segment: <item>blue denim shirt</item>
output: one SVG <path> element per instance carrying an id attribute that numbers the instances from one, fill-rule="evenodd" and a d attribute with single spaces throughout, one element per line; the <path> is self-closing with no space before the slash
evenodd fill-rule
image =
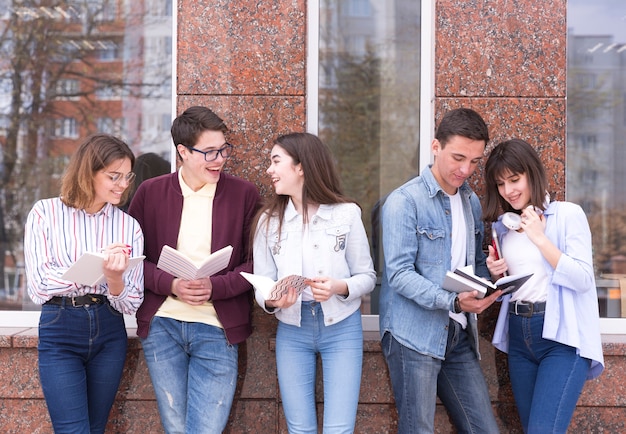
<path id="1" fill-rule="evenodd" d="M 380 329 L 381 335 L 388 331 L 403 345 L 420 353 L 444 360 L 447 342 L 449 318 L 456 294 L 443 289 L 441 285 L 447 271 L 451 269 L 452 231 L 452 220 L 450 200 L 441 188 L 429 167 L 421 175 L 409 181 L 391 193 L 384 204 L 382 213 L 383 247 L 385 262 L 380 298 Z M 486 256 L 482 248 L 484 230 L 481 207 L 478 197 L 465 182 L 459 189 L 462 200 L 467 228 L 467 265 L 473 265 L 475 273 L 483 277 L 490 278 L 486 263 Z M 477 318 L 475 314 L 467 314 L 474 348 L 478 357 L 478 335 L 476 325 Z"/>

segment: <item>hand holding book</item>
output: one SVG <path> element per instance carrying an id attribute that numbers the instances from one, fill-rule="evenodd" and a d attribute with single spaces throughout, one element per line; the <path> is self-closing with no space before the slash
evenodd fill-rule
<path id="1" fill-rule="evenodd" d="M 482 298 L 496 290 L 502 290 L 502 295 L 513 292 L 520 288 L 534 273 L 529 274 L 505 276 L 493 283 L 481 277 L 477 276 L 473 273 L 473 267 L 469 266 L 447 272 L 442 287 L 447 290 L 457 293 L 478 290 L 478 298 Z"/>
<path id="2" fill-rule="evenodd" d="M 266 276 L 253 274 L 244 272 L 240 272 L 241 275 L 252 284 L 257 291 L 259 291 L 265 300 L 276 300 L 280 299 L 282 295 L 288 292 L 289 288 L 294 288 L 299 296 L 301 293 L 308 284 L 308 279 L 302 276 L 294 275 L 287 276 L 275 282 L 270 278 Z"/>
<path id="3" fill-rule="evenodd" d="M 187 280 L 194 280 L 212 276 L 227 267 L 230 261 L 233 249 L 230 245 L 214 252 L 210 255 L 201 263 L 197 264 L 184 254 L 167 245 L 164 245 L 156 267 L 167 272 L 176 277 Z"/>
<path id="4" fill-rule="evenodd" d="M 60 278 L 73 282 L 84 285 L 93 287 L 99 284 L 104 284 L 106 280 L 103 269 L 105 257 L 108 253 L 85 252 Z M 138 256 L 128 258 L 128 265 L 124 273 L 126 273 L 141 263 L 146 256 Z"/>

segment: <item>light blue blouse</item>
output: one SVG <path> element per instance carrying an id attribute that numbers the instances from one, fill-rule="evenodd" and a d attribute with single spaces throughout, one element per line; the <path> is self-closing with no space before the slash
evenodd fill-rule
<path id="1" fill-rule="evenodd" d="M 544 263 L 550 282 L 547 295 L 543 334 L 543 338 L 574 347 L 580 356 L 592 360 L 586 379 L 598 378 L 604 368 L 599 321 L 598 299 L 593 266 L 591 233 L 585 213 L 580 206 L 569 202 L 552 202 L 544 213 L 547 220 L 545 234 L 563 252 L 555 269 L 544 259 Z M 510 295 L 502 296 L 502 302 L 492 342 L 495 347 L 504 352 L 508 352 L 509 341 L 508 330 L 508 307 Z M 502 243 L 502 236 L 507 230 L 499 219 L 495 224 L 499 239 Z"/>

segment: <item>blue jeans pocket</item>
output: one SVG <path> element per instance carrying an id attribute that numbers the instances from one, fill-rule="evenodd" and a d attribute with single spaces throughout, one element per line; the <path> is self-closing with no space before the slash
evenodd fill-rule
<path id="1" fill-rule="evenodd" d="M 60 320 L 62 313 L 62 308 L 59 306 L 47 305 L 43 305 L 40 317 L 39 324 L 39 329 L 41 329 L 54 324 Z"/>

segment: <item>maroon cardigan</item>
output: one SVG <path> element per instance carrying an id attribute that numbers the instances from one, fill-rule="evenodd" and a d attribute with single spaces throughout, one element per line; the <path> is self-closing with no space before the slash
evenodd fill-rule
<path id="1" fill-rule="evenodd" d="M 213 213 L 211 251 L 215 251 L 228 245 L 232 245 L 233 253 L 228 267 L 210 278 L 212 283 L 212 301 L 229 343 L 236 344 L 244 341 L 252 332 L 251 321 L 252 287 L 238 272 L 252 272 L 251 250 L 249 249 L 250 233 L 253 218 L 260 205 L 260 196 L 256 187 L 252 183 L 222 172 L 216 190 L 213 205 Z M 138 327 L 138 335 L 143 338 L 147 337 L 151 320 L 163 302 L 171 293 L 171 286 L 174 276 L 155 267 L 162 248 L 166 244 L 176 249 L 183 204 L 183 198 L 178 178 L 179 173 L 175 172 L 144 181 L 138 188 L 133 198 L 128 211 L 140 224 L 144 234 L 146 258 L 144 262 L 145 291 L 144 300 L 136 314 Z"/>

